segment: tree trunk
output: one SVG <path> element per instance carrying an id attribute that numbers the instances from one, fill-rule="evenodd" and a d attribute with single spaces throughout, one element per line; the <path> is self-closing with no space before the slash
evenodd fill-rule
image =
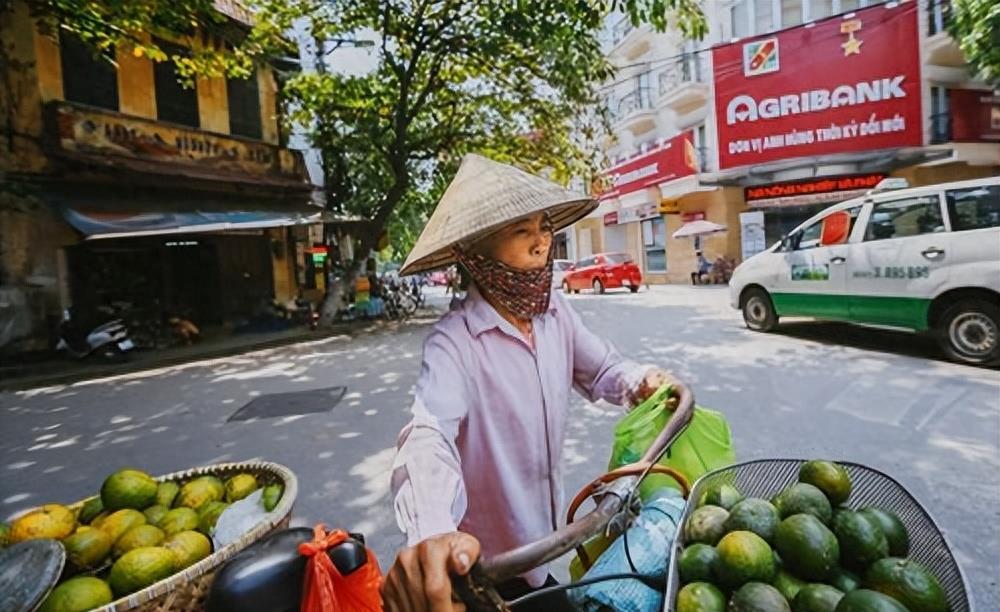
<path id="1" fill-rule="evenodd" d="M 355 284 L 356 280 L 363 272 L 369 256 L 387 226 L 391 214 L 405 193 L 408 178 L 404 176 L 401 180 L 397 180 L 387 194 L 367 228 L 359 237 L 361 243 L 354 254 L 354 259 L 350 266 L 346 268 L 344 277 L 331 282 L 329 287 L 321 316 L 321 322 L 325 325 L 329 325 L 337 321 L 339 311 L 347 307 L 344 297 Z"/>

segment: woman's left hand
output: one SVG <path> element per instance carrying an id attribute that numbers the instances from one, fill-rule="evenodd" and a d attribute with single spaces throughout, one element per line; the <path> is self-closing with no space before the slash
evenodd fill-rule
<path id="1" fill-rule="evenodd" d="M 647 399 L 661 387 L 666 384 L 676 384 L 677 380 L 670 374 L 664 370 L 659 368 L 652 368 L 647 371 L 645 375 L 638 385 L 631 391 L 628 398 L 631 405 L 635 406 L 640 404 Z"/>

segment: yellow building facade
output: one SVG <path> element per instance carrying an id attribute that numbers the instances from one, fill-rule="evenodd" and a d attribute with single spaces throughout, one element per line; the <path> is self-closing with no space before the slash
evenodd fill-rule
<path id="1" fill-rule="evenodd" d="M 172 61 L 156 63 L 123 47 L 104 60 L 71 36 L 44 34 L 31 19 L 26 3 L 18 1 L 0 17 L 0 35 L 8 49 L 7 74 L 0 105 L 6 124 L 0 133 L 0 331 L 0 353 L 51 348 L 61 312 L 68 307 L 90 314 L 109 303 L 125 304 L 156 320 L 181 315 L 203 325 L 229 325 L 252 317 L 265 302 L 290 300 L 303 291 L 322 291 L 322 276 L 314 273 L 310 248 L 323 237 L 302 155 L 282 145 L 278 105 L 278 86 L 272 66 L 258 65 L 250 79 L 200 78 L 191 89 L 180 85 Z M 157 42 L 170 53 L 185 53 L 197 45 L 219 43 L 204 35 L 181 40 L 165 34 Z"/>

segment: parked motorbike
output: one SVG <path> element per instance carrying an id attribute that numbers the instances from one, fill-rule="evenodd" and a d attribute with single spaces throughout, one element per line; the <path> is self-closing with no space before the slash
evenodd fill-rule
<path id="1" fill-rule="evenodd" d="M 108 359 L 120 358 L 135 348 L 134 344 L 129 335 L 128 329 L 122 319 L 111 319 L 92 328 L 74 319 L 70 309 L 66 309 L 63 313 L 59 337 L 56 349 L 67 353 L 78 359 L 82 359 L 95 355 Z"/>

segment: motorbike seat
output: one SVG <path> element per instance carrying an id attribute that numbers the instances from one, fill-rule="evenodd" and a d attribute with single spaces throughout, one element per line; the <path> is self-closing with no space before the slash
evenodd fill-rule
<path id="1" fill-rule="evenodd" d="M 206 604 L 206 612 L 294 612 L 299 610 L 302 593 L 303 580 L 307 559 L 298 552 L 299 544 L 313 540 L 313 529 L 304 527 L 281 530 L 255 543 L 232 558 L 216 574 Z M 345 576 L 364 566 L 368 559 L 362 536 L 352 533 L 349 539 L 326 552 L 340 574 Z"/>

